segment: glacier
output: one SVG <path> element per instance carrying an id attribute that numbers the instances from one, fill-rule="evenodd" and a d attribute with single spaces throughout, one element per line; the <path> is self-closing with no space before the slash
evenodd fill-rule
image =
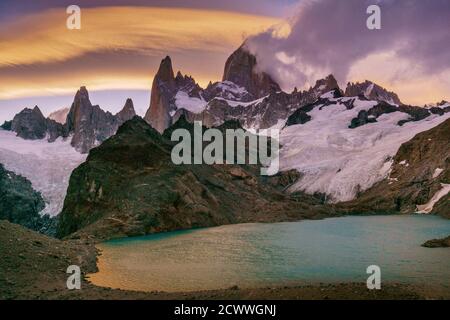
<path id="1" fill-rule="evenodd" d="M 450 117 L 450 112 L 442 116 L 432 115 L 420 121 L 405 123 L 402 127 L 397 124 L 400 120 L 405 120 L 409 118 L 408 114 L 400 112 L 384 114 L 377 118 L 377 122 L 367 124 L 353 129 L 349 128 L 351 120 L 356 117 L 361 110 L 367 110 L 376 105 L 378 101 L 368 101 L 357 98 L 329 98 L 330 94 L 321 96 L 329 101 L 329 105 L 318 105 L 308 114 L 312 117 L 309 122 L 286 127 L 280 132 L 280 148 L 279 161 L 280 171 L 297 170 L 300 174 L 300 179 L 289 188 L 289 192 L 303 191 L 309 194 L 320 193 L 326 195 L 327 201 L 333 203 L 353 200 L 361 192 L 366 190 L 378 182 L 388 177 L 390 172 L 393 158 L 402 144 L 412 139 L 416 134 L 430 129 L 440 124 Z M 349 99 L 355 99 L 354 108 L 348 110 L 343 103 Z"/>
<path id="2" fill-rule="evenodd" d="M 64 140 L 60 137 L 54 143 L 49 143 L 46 139 L 38 140 L 26 140 L 16 136 L 14 132 L 6 131 L 0 128 L 0 162 L 4 165 L 6 169 L 20 175 L 30 180 L 34 189 L 40 192 L 46 204 L 41 214 L 47 214 L 51 216 L 55 216 L 61 212 L 72 171 L 86 159 L 87 155 L 78 153 L 70 144 L 70 137 Z"/>

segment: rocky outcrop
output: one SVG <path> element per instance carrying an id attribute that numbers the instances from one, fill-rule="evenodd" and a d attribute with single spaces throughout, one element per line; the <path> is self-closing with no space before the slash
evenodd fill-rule
<path id="1" fill-rule="evenodd" d="M 448 237 L 440 239 L 435 239 L 427 241 L 423 244 L 422 245 L 423 247 L 432 248 L 439 248 L 450 247 L 450 236 L 448 236 Z"/>
<path id="2" fill-rule="evenodd" d="M 4 121 L 4 122 L 1 126 L 0 124 L 0 128 L 4 130 L 9 131 L 11 130 L 12 123 L 12 119 L 11 121 Z"/>
<path id="3" fill-rule="evenodd" d="M 44 201 L 40 193 L 35 191 L 32 187 L 31 182 L 25 178 L 5 169 L 0 163 L 0 220 L 4 219 L 21 225 L 33 230 L 48 234 L 54 233 L 56 224 L 54 220 L 47 216 L 42 216 L 38 213 L 43 210 L 45 206 Z"/>
<path id="4" fill-rule="evenodd" d="M 379 101 L 380 102 L 382 101 L 392 105 L 400 105 L 402 104 L 398 96 L 393 92 L 388 91 L 380 86 L 370 81 L 366 80 L 366 81 L 362 83 L 356 82 L 358 83 L 348 83 L 345 92 L 345 97 L 353 97 L 357 96 L 364 97 L 369 100 Z"/>
<path id="5" fill-rule="evenodd" d="M 135 115 L 132 101 L 128 100 L 123 109 L 115 116 L 109 112 L 105 112 L 97 105 L 93 106 L 90 101 L 88 92 L 85 87 L 81 87 L 76 95 L 67 118 L 66 125 L 66 131 L 73 134 L 71 142 L 72 146 L 82 153 L 86 153 L 92 148 L 96 146 L 114 134 L 122 123 Z"/>
<path id="6" fill-rule="evenodd" d="M 151 97 L 150 106 L 144 118 L 147 122 L 159 132 L 163 132 L 171 123 L 171 119 L 170 112 L 174 109 L 173 100 L 177 90 L 171 59 L 168 56 L 162 60 L 158 71 L 154 78 L 151 91 Z"/>
<path id="7" fill-rule="evenodd" d="M 184 77 L 179 71 L 175 77 L 174 75 L 171 58 L 168 56 L 161 61 L 159 69 L 154 78 L 151 91 L 151 97 L 150 106 L 145 115 L 144 119 L 154 128 L 161 133 L 172 124 L 172 115 L 180 106 L 177 105 L 177 94 L 180 92 L 184 93 L 189 98 L 203 99 L 202 94 L 203 90 L 195 81 L 192 77 L 185 75 Z"/>
<path id="8" fill-rule="evenodd" d="M 243 127 L 249 129 L 265 129 L 275 127 L 279 129 L 283 127 L 288 117 L 301 108 L 303 110 L 297 112 L 300 113 L 305 110 L 310 111 L 309 106 L 315 102 L 325 101 L 326 99 L 319 99 L 321 95 L 331 92 L 330 97 L 338 97 L 342 94 L 333 76 L 330 74 L 327 78 L 317 81 L 315 86 L 306 91 L 300 91 L 295 90 L 291 93 L 280 91 L 271 93 L 265 97 L 248 103 L 242 102 L 234 102 L 220 98 L 216 98 L 209 101 L 204 111 L 200 113 L 192 113 L 185 110 L 178 110 L 173 117 L 175 122 L 183 114 L 190 122 L 197 121 L 202 121 L 205 126 L 209 127 L 218 126 L 226 121 L 233 120 L 238 120 Z"/>
<path id="9" fill-rule="evenodd" d="M 136 111 L 135 113 L 134 105 L 132 99 L 128 98 L 122 110 L 117 113 L 116 116 L 117 121 L 119 124 L 120 125 L 136 116 Z"/>
<path id="10" fill-rule="evenodd" d="M 179 229 L 210 226 L 240 222 L 288 220 L 324 215 L 329 213 L 311 197 L 304 197 L 297 201 L 292 200 L 268 184 L 264 183 L 259 175 L 259 167 L 246 165 L 174 165 L 171 159 L 171 149 L 174 144 L 167 139 L 171 130 L 178 127 L 192 130 L 192 124 L 186 121 L 180 120 L 162 136 L 139 117 L 135 117 L 120 127 L 117 133 L 97 148 L 91 150 L 86 162 L 79 166 L 72 174 L 58 229 L 58 237 L 91 235 L 99 239 L 146 234 Z"/>
<path id="11" fill-rule="evenodd" d="M 241 87 L 244 87 L 253 97 L 254 100 L 265 96 L 273 92 L 281 91 L 280 86 L 273 80 L 269 74 L 268 74 L 257 69 L 257 58 L 246 49 L 245 44 L 244 44 L 234 52 L 232 54 L 227 60 L 224 68 L 223 81 L 229 81 Z"/>
<path id="12" fill-rule="evenodd" d="M 16 132 L 18 136 L 24 139 L 34 140 L 47 138 L 49 142 L 53 142 L 60 136 L 65 136 L 66 134 L 63 126 L 53 120 L 44 117 L 42 113 L 36 105 L 33 109 L 26 108 L 16 115 L 13 119 L 11 123 L 11 131 Z"/>
<path id="13" fill-rule="evenodd" d="M 26 108 L 19 113 L 13 118 L 11 126 L 11 130 L 17 133 L 17 136 L 21 137 L 21 138 L 34 140 L 37 139 L 42 139 L 46 136 L 47 132 L 47 127 L 46 120 L 39 108 L 36 106 L 32 109 Z"/>
<path id="14" fill-rule="evenodd" d="M 114 134 L 120 125 L 135 116 L 135 112 L 132 100 L 128 99 L 123 109 L 115 115 L 104 111 L 97 105 L 93 106 L 90 101 L 88 92 L 85 87 L 81 87 L 77 92 L 71 107 L 63 124 L 49 118 L 45 118 L 38 107 L 31 109 L 26 108 L 16 115 L 12 121 L 9 129 L 16 132 L 19 137 L 32 140 L 47 138 L 48 142 L 54 142 L 58 137 L 66 138 L 72 135 L 71 145 L 82 153 L 87 153 L 91 148 L 96 146 Z"/>
<path id="15" fill-rule="evenodd" d="M 310 91 L 314 92 L 319 96 L 323 94 L 328 92 L 333 91 L 333 96 L 336 98 L 340 97 L 343 94 L 341 89 L 340 89 L 336 79 L 335 78 L 331 73 L 330 75 L 329 75 L 323 79 L 317 80 L 314 87 Z"/>
<path id="16" fill-rule="evenodd" d="M 450 118 L 444 122 L 427 131 L 418 134 L 411 140 L 402 145 L 393 159 L 386 161 L 392 161 L 391 171 L 387 178 L 361 194 L 356 200 L 340 204 L 339 207 L 346 213 L 412 213 L 418 211 L 420 207 L 430 203 L 434 196 L 443 189 L 443 185 L 450 184 Z M 426 212 L 438 214 L 445 217 L 450 218 L 450 193 L 440 198 L 437 202 L 431 205 L 432 209 Z"/>
<path id="17" fill-rule="evenodd" d="M 356 118 L 352 119 L 349 128 L 356 128 L 366 124 L 371 123 L 377 122 L 377 118 L 384 114 L 387 114 L 395 112 L 400 112 L 405 113 L 409 115 L 408 119 L 399 121 L 398 124 L 400 126 L 412 121 L 420 121 L 434 114 L 442 115 L 445 113 L 440 109 L 443 112 L 434 112 L 433 109 L 428 109 L 414 106 L 404 105 L 392 105 L 382 101 L 381 102 L 366 111 L 366 110 L 361 111 Z"/>

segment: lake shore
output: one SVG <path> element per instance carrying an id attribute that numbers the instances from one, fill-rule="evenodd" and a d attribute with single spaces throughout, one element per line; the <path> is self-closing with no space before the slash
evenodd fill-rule
<path id="1" fill-rule="evenodd" d="M 150 292 L 138 292 L 104 288 L 95 286 L 82 278 L 81 290 L 75 290 L 69 291 L 66 287 L 67 274 L 66 269 L 68 265 L 75 262 L 79 264 L 84 274 L 96 272 L 97 252 L 94 243 L 78 241 L 60 241 L 28 230 L 20 226 L 4 221 L 0 221 L 0 248 L 3 256 L 0 262 L 0 299 L 21 299 L 94 300 L 98 299 L 107 300 L 113 299 L 126 300 L 134 299 L 151 300 L 244 300 L 263 299 L 286 300 L 290 299 L 303 300 L 346 299 L 367 300 L 382 299 L 386 300 L 397 299 L 415 300 L 420 299 L 450 299 L 450 291 L 440 290 L 436 288 L 392 283 L 383 283 L 381 290 L 367 290 L 365 283 L 351 283 L 304 285 L 248 289 L 232 288 L 221 290 L 189 292 L 184 293 Z"/>

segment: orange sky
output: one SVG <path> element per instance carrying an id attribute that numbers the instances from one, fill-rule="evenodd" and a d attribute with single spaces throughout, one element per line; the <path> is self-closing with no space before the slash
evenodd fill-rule
<path id="1" fill-rule="evenodd" d="M 262 31 L 281 21 L 276 18 L 212 10 L 132 7 L 106 7 L 82 10 L 82 30 L 68 30 L 65 24 L 67 15 L 59 10 L 53 9 L 37 14 L 26 16 L 12 23 L 0 33 L 0 70 L 5 71 L 0 79 L 0 99 L 52 93 L 62 93 L 73 92 L 82 84 L 92 89 L 148 89 L 159 62 L 167 54 L 174 56 L 174 64 L 184 72 L 192 74 L 199 83 L 206 84 L 211 80 L 216 80 L 220 78 L 226 56 L 239 46 L 246 36 Z"/>
<path id="2" fill-rule="evenodd" d="M 247 36 L 261 32 L 274 25 L 286 27 L 287 23 L 282 18 L 245 13 L 209 9 L 145 7 L 105 7 L 82 8 L 82 30 L 67 30 L 66 25 L 67 15 L 64 8 L 43 10 L 21 15 L 0 24 L 0 120 L 7 119 L 23 108 L 33 106 L 38 97 L 49 97 L 48 101 L 39 98 L 42 107 L 47 111 L 58 108 L 70 106 L 73 95 L 80 86 L 87 86 L 90 91 L 121 90 L 120 100 L 114 103 L 114 109 L 123 105 L 127 90 L 149 92 L 152 80 L 162 58 L 167 55 L 171 55 L 175 70 L 192 75 L 203 87 L 210 81 L 220 80 L 226 58 L 240 45 Z M 444 70 L 439 74 L 425 77 L 420 71 L 420 66 L 414 66 L 398 59 L 388 52 L 381 52 L 357 62 L 352 68 L 347 79 L 337 79 L 343 86 L 348 81 L 373 80 L 388 89 L 397 92 L 403 102 L 420 105 L 449 98 L 450 70 Z M 141 95 L 138 108 L 144 111 L 148 106 L 148 98 Z M 55 103 L 49 99 L 55 96 L 65 97 Z M 108 103 L 104 100 L 98 102 L 103 108 L 108 109 Z M 306 87 L 311 84 L 297 83 L 298 88 Z M 7 108 L 9 113 L 1 115 Z M 323 70 L 323 77 L 328 70 Z"/>

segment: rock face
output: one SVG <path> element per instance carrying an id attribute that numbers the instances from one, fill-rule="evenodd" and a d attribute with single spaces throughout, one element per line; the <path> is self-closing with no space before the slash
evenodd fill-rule
<path id="1" fill-rule="evenodd" d="M 327 78 L 317 81 L 314 87 L 306 91 L 300 91 L 295 90 L 291 93 L 280 91 L 271 93 L 265 97 L 251 102 L 232 101 L 221 98 L 215 98 L 209 101 L 204 111 L 197 113 L 193 113 L 183 109 L 178 110 L 173 117 L 175 121 L 183 114 L 190 122 L 197 121 L 202 121 L 206 127 L 220 126 L 223 122 L 231 120 L 238 120 L 243 127 L 247 129 L 265 129 L 275 127 L 279 129 L 283 127 L 288 117 L 298 110 L 318 100 L 320 96 L 331 91 L 331 97 L 337 97 L 341 95 L 340 90 L 333 76 L 329 75 Z"/>
<path id="2" fill-rule="evenodd" d="M 200 101 L 203 99 L 201 95 L 203 91 L 193 78 L 187 75 L 183 76 L 179 71 L 176 77 L 174 75 L 171 58 L 168 56 L 162 60 L 158 71 L 154 78 L 152 86 L 150 106 L 144 118 L 151 126 L 161 133 L 172 124 L 172 119 L 171 114 L 178 108 L 177 103 L 177 98 L 183 97 L 183 101 L 189 102 L 191 98 L 196 99 L 193 101 Z"/>
<path id="3" fill-rule="evenodd" d="M 12 123 L 12 119 L 11 121 L 4 121 L 4 122 L 1 126 L 0 124 L 0 128 L 4 130 L 9 131 L 11 130 Z"/>
<path id="4" fill-rule="evenodd" d="M 11 130 L 17 133 L 19 137 L 30 140 L 43 139 L 47 137 L 49 142 L 53 142 L 57 137 L 61 136 L 65 136 L 65 132 L 63 126 L 53 120 L 45 118 L 39 108 L 36 106 L 32 109 L 26 108 L 16 115 L 13 119 L 11 125 Z"/>
<path id="5" fill-rule="evenodd" d="M 383 101 L 392 105 L 394 104 L 398 105 L 402 104 L 398 96 L 394 92 L 390 92 L 378 85 L 370 81 L 366 80 L 365 82 L 361 83 L 348 83 L 345 92 L 345 96 L 347 97 L 362 96 L 368 99 L 368 100 Z"/>
<path id="6" fill-rule="evenodd" d="M 78 151 L 82 153 L 86 153 L 93 147 L 98 145 L 116 132 L 118 127 L 126 121 L 136 116 L 132 100 L 128 99 L 123 109 L 115 115 L 104 111 L 97 105 L 93 106 L 90 101 L 88 92 L 85 87 L 81 87 L 77 92 L 71 107 L 63 124 L 49 118 L 45 118 L 37 106 L 33 109 L 26 108 L 16 115 L 11 123 L 10 129 L 15 132 L 22 138 L 32 140 L 47 138 L 49 142 L 54 142 L 58 137 L 66 138 L 72 135 L 71 145 Z"/>
<path id="7" fill-rule="evenodd" d="M 0 220 L 4 219 L 5 220 L 22 225 L 33 230 L 48 234 L 54 231 L 55 224 L 53 220 L 47 216 L 41 217 L 39 212 L 44 209 L 45 205 L 41 195 L 32 188 L 31 182 L 25 178 L 5 169 L 1 163 L 0 166 Z"/>
<path id="8" fill-rule="evenodd" d="M 74 101 L 72 105 L 65 124 L 66 131 L 73 134 L 71 145 L 81 153 L 86 153 L 92 148 L 96 146 L 114 134 L 122 123 L 133 117 L 135 113 L 132 101 L 128 99 L 123 109 L 116 115 L 104 111 L 97 105 L 93 106 L 90 101 L 88 92 L 85 87 L 81 87 L 75 96 Z"/>
<path id="9" fill-rule="evenodd" d="M 144 118 L 148 123 L 152 125 L 157 131 L 162 132 L 171 125 L 171 120 L 170 113 L 174 107 L 173 106 L 173 99 L 177 91 L 171 59 L 168 56 L 162 60 L 158 71 L 154 78 L 151 91 L 151 97 L 150 106 Z"/>
<path id="10" fill-rule="evenodd" d="M 365 125 L 365 124 L 377 122 L 377 118 L 384 114 L 387 114 L 395 112 L 400 112 L 408 114 L 409 118 L 404 120 L 400 120 L 397 125 L 401 126 L 412 121 L 420 121 L 434 114 L 442 115 L 446 112 L 438 108 L 441 112 L 436 112 L 433 108 L 429 109 L 414 106 L 402 105 L 392 105 L 382 101 L 376 105 L 366 111 L 361 111 L 356 118 L 352 119 L 351 123 L 349 128 L 356 128 Z"/>
<path id="11" fill-rule="evenodd" d="M 241 87 L 244 87 L 253 97 L 254 100 L 268 95 L 269 93 L 281 91 L 280 87 L 267 73 L 258 71 L 257 68 L 257 61 L 256 56 L 252 54 L 246 49 L 244 44 L 239 48 L 227 59 L 224 70 L 223 81 L 229 81 Z"/>
<path id="12" fill-rule="evenodd" d="M 128 98 L 124 106 L 121 111 L 116 114 L 116 116 L 117 120 L 120 125 L 125 122 L 131 119 L 136 115 L 133 102 L 132 99 Z"/>
<path id="13" fill-rule="evenodd" d="M 23 138 L 32 140 L 37 139 L 42 139 L 46 136 L 47 130 L 46 120 L 39 108 L 36 106 L 32 109 L 26 108 L 16 115 L 13 120 L 11 126 L 11 130 L 17 133 L 18 136 Z"/>
<path id="14" fill-rule="evenodd" d="M 171 150 L 173 143 L 164 138 L 170 135 L 170 130 L 180 127 L 192 130 L 192 124 L 185 121 L 177 122 L 162 136 L 139 117 L 135 117 L 121 126 L 116 134 L 97 148 L 91 150 L 87 160 L 72 173 L 68 190 L 58 229 L 58 237 L 89 235 L 102 239 L 124 236 L 140 235 L 164 231 L 196 227 L 202 227 L 239 222 L 299 219 L 302 215 L 313 216 L 325 213 L 323 207 L 311 197 L 300 197 L 301 201 L 293 201 L 268 184 L 264 183 L 260 177 L 258 168 L 246 165 L 174 165 L 171 159 Z"/>
<path id="15" fill-rule="evenodd" d="M 369 212 L 374 213 L 412 213 L 425 204 L 429 203 L 436 194 L 443 189 L 443 185 L 450 184 L 450 118 L 430 130 L 417 134 L 414 138 L 401 146 L 394 158 L 390 174 L 387 178 L 360 195 L 356 200 L 338 205 L 347 213 Z M 446 194 L 437 201 L 429 212 L 437 214 L 450 218 L 450 194 Z"/>
<path id="16" fill-rule="evenodd" d="M 70 110 L 69 108 L 63 108 L 50 113 L 51 114 L 47 117 L 61 124 L 65 124 L 67 116 Z"/>

